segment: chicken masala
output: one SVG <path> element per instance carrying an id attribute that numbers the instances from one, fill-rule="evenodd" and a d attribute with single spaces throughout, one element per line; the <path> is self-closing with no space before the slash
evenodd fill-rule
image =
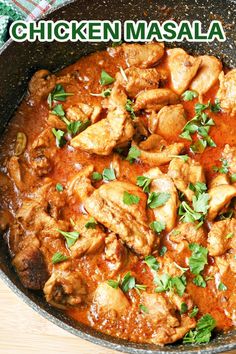
<path id="1" fill-rule="evenodd" d="M 37 71 L 29 82 L 28 92 L 5 131 L 0 143 L 0 232 L 9 249 L 13 266 L 25 288 L 41 292 L 49 304 L 58 308 L 74 319 L 107 334 L 134 342 L 162 345 L 179 341 L 186 343 L 206 343 L 219 331 L 229 331 L 236 323 L 236 70 L 224 68 L 220 60 L 210 55 L 194 56 L 180 48 L 168 49 L 161 43 L 144 44 L 120 44 L 82 58 L 74 64 L 55 74 L 42 70 Z"/>

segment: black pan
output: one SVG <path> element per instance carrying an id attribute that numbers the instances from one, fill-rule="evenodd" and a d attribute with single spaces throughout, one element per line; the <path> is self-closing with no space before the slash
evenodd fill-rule
<path id="1" fill-rule="evenodd" d="M 47 15 L 46 19 L 56 20 L 61 19 L 70 20 L 75 19 L 79 21 L 84 19 L 105 20 L 138 20 L 142 19 L 163 21 L 171 18 L 176 21 L 185 20 L 200 20 L 203 24 L 203 28 L 207 28 L 212 19 L 221 20 L 224 26 L 227 38 L 227 42 L 199 43 L 190 43 L 184 42 L 180 45 L 194 54 L 212 54 L 222 59 L 225 64 L 232 67 L 236 67 L 235 45 L 236 37 L 234 23 L 236 16 L 236 2 L 232 0 L 146 0 L 83 0 L 65 2 L 64 6 L 58 8 Z M 10 40 L 0 52 L 0 133 L 2 134 L 6 125 L 15 109 L 21 100 L 25 92 L 29 78 L 38 69 L 43 68 L 55 71 L 76 61 L 82 56 L 97 50 L 105 48 L 105 44 L 87 43 L 39 43 L 14 43 Z M 215 353 L 230 350 L 236 348 L 236 331 L 215 336 L 209 344 L 197 345 L 188 345 L 176 344 L 163 347 L 147 344 L 137 344 L 111 337 L 74 321 L 61 312 L 46 303 L 41 293 L 25 289 L 21 284 L 11 265 L 6 245 L 0 239 L 0 275 L 12 290 L 20 296 L 23 300 L 44 317 L 73 334 L 97 344 L 128 353 L 148 354 L 167 353 Z"/>

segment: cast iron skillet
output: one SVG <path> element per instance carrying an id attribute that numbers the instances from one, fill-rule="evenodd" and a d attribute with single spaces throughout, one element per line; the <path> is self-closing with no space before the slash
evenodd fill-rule
<path id="1" fill-rule="evenodd" d="M 213 19 L 221 19 L 226 29 L 227 41 L 222 43 L 217 42 L 208 44 L 194 43 L 185 43 L 178 44 L 195 54 L 213 54 L 223 60 L 226 65 L 236 67 L 235 46 L 236 35 L 234 24 L 236 12 L 236 0 L 152 0 L 81 0 L 77 1 L 66 1 L 64 5 L 49 13 L 45 18 L 56 20 L 61 19 L 70 20 L 74 19 L 79 20 L 90 19 L 101 20 L 105 19 L 112 20 L 138 20 L 142 19 L 163 21 L 171 18 L 177 21 L 185 19 L 193 20 L 198 19 L 202 21 L 204 27 Z M 44 68 L 55 71 L 74 62 L 83 55 L 105 48 L 105 44 L 87 43 L 26 43 L 20 44 L 9 41 L 0 52 L 0 133 L 2 133 L 9 119 L 25 93 L 28 80 L 36 70 Z M 82 324 L 77 323 L 58 310 L 47 304 L 41 293 L 25 289 L 21 284 L 11 265 L 6 245 L 0 239 L 0 275 L 10 288 L 35 310 L 55 324 L 65 329 L 73 334 L 97 344 L 124 352 L 141 354 L 180 353 L 215 353 L 230 350 L 236 348 L 236 331 L 224 335 L 219 333 L 209 344 L 197 345 L 187 345 L 177 344 L 161 347 L 149 344 L 135 344 L 103 334 Z"/>

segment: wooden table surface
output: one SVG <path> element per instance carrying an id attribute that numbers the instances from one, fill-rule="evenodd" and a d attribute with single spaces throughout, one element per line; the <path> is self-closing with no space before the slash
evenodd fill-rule
<path id="1" fill-rule="evenodd" d="M 72 335 L 58 327 L 42 317 L 29 307 L 17 296 L 0 280 L 0 336 L 0 354 L 58 354 L 62 353 L 73 354 L 89 354 L 93 353 L 100 354 L 118 354 L 118 352 L 95 345 Z M 230 354 L 236 354 L 236 351 L 231 351 Z"/>

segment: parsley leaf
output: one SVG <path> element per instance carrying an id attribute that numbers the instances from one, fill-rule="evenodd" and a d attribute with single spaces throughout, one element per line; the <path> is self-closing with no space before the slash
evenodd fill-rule
<path id="1" fill-rule="evenodd" d="M 180 277 L 173 277 L 171 280 L 171 287 L 173 287 L 176 291 L 179 296 L 182 297 L 185 291 L 186 287 L 187 284 L 185 275 L 181 275 Z"/>
<path id="2" fill-rule="evenodd" d="M 209 207 L 209 204 L 208 203 L 210 198 L 208 194 L 206 193 L 202 193 L 195 196 L 193 196 L 192 200 L 192 204 L 195 212 L 204 214 L 204 216 L 207 212 Z"/>
<path id="3" fill-rule="evenodd" d="M 160 250 L 159 254 L 160 256 L 164 256 L 167 251 L 167 247 L 165 246 L 163 246 Z"/>
<path id="4" fill-rule="evenodd" d="M 123 203 L 127 205 L 129 205 L 138 204 L 140 200 L 140 197 L 132 194 L 126 191 L 123 194 Z"/>
<path id="5" fill-rule="evenodd" d="M 197 306 L 194 306 L 193 310 L 192 311 L 189 315 L 190 318 L 192 318 L 196 316 L 198 314 L 199 310 Z"/>
<path id="6" fill-rule="evenodd" d="M 91 124 L 90 120 L 88 120 L 84 122 L 79 121 L 75 121 L 71 122 L 68 124 L 67 123 L 67 128 L 68 132 L 72 134 L 73 135 L 78 134 L 76 133 L 80 133 L 86 129 Z"/>
<path id="7" fill-rule="evenodd" d="M 202 270 L 203 272 L 203 270 L 205 266 L 208 262 L 207 259 L 208 253 L 208 249 L 196 243 L 191 243 L 189 246 L 189 248 L 192 252 L 192 254 L 190 258 L 189 259 L 189 263 L 190 271 L 195 275 L 199 275 Z"/>
<path id="8" fill-rule="evenodd" d="M 189 101 L 193 100 L 193 99 L 198 97 L 198 93 L 195 91 L 188 90 L 186 91 L 182 94 L 182 97 L 184 101 Z"/>
<path id="9" fill-rule="evenodd" d="M 151 179 L 145 176 L 139 176 L 138 175 L 136 184 L 140 187 L 142 187 L 142 188 L 145 193 L 149 193 L 151 181 L 152 181 Z"/>
<path id="10" fill-rule="evenodd" d="M 119 286 L 119 281 L 114 281 L 116 280 L 109 279 L 107 282 L 108 285 L 115 289 L 117 289 Z"/>
<path id="11" fill-rule="evenodd" d="M 170 196 L 170 194 L 169 193 L 161 192 L 155 193 L 157 192 L 153 192 L 149 194 L 147 203 L 149 208 L 153 209 L 159 207 L 163 205 L 169 200 Z"/>
<path id="12" fill-rule="evenodd" d="M 188 307 L 186 303 L 184 301 L 182 304 L 181 302 L 180 314 L 183 314 L 187 312 L 188 311 Z"/>
<path id="13" fill-rule="evenodd" d="M 71 96 L 75 94 L 71 93 L 66 93 L 62 85 L 58 84 L 56 84 L 55 88 L 53 90 L 48 96 L 47 102 L 48 102 L 50 108 L 51 108 L 54 101 L 65 101 L 67 96 Z"/>
<path id="14" fill-rule="evenodd" d="M 193 222 L 202 218 L 202 214 L 200 213 L 195 212 L 184 200 L 180 205 L 179 207 L 179 211 L 178 212 L 181 217 L 180 220 L 187 223 L 189 222 Z"/>
<path id="15" fill-rule="evenodd" d="M 214 104 L 210 103 L 210 108 L 213 113 L 217 113 L 221 111 L 221 109 L 220 102 L 218 98 L 216 98 Z"/>
<path id="16" fill-rule="evenodd" d="M 111 92 L 111 88 L 108 88 L 104 90 L 100 93 L 95 94 L 97 93 L 90 93 L 91 96 L 100 97 L 105 98 L 110 96 Z"/>
<path id="17" fill-rule="evenodd" d="M 141 312 L 145 313 L 149 313 L 149 312 L 148 308 L 144 305 L 143 304 L 139 304 L 139 308 L 141 311 Z"/>
<path id="18" fill-rule="evenodd" d="M 149 225 L 152 230 L 157 233 L 158 233 L 162 232 L 165 228 L 166 225 L 162 222 L 156 221 L 152 221 L 154 222 L 150 223 L 150 225 Z"/>
<path id="19" fill-rule="evenodd" d="M 70 232 L 66 232 L 62 230 L 58 229 L 55 230 L 57 231 L 65 237 L 68 248 L 72 247 L 75 243 L 77 240 L 79 236 L 79 232 L 75 231 Z"/>
<path id="20" fill-rule="evenodd" d="M 205 183 L 201 182 L 197 182 L 194 186 L 191 182 L 189 185 L 189 189 L 193 191 L 193 193 L 194 191 L 196 195 L 200 194 L 206 191 L 207 191 L 207 187 Z"/>
<path id="21" fill-rule="evenodd" d="M 103 179 L 103 178 L 102 174 L 101 174 L 97 172 L 93 172 L 92 175 L 92 179 L 95 181 L 99 181 Z"/>
<path id="22" fill-rule="evenodd" d="M 62 104 L 58 104 L 53 108 L 52 113 L 60 117 L 64 117 L 65 115 L 64 108 L 63 110 Z"/>
<path id="23" fill-rule="evenodd" d="M 53 264 L 59 263 L 64 261 L 68 259 L 68 257 L 64 255 L 60 252 L 57 252 L 53 255 L 51 260 Z"/>
<path id="24" fill-rule="evenodd" d="M 136 159 L 140 157 L 141 153 L 140 150 L 138 150 L 135 146 L 131 146 L 131 148 L 129 150 L 126 160 L 130 162 L 131 165 Z"/>
<path id="25" fill-rule="evenodd" d="M 58 183 L 57 183 L 55 188 L 57 188 L 55 189 L 59 192 L 62 192 L 64 188 L 63 188 L 62 184 Z"/>
<path id="26" fill-rule="evenodd" d="M 206 287 L 206 282 L 201 274 L 198 274 L 193 280 L 193 282 L 196 286 L 204 288 Z"/>
<path id="27" fill-rule="evenodd" d="M 65 134 L 64 131 L 57 129 L 53 128 L 52 131 L 52 132 L 56 138 L 56 143 L 57 147 L 61 148 L 62 147 L 66 144 L 66 139 L 65 141 L 64 134 Z"/>
<path id="28" fill-rule="evenodd" d="M 112 181 L 116 179 L 116 177 L 115 172 L 113 168 L 105 168 L 103 171 L 102 175 L 105 182 L 106 181 Z"/>
<path id="29" fill-rule="evenodd" d="M 231 232 L 226 235 L 226 239 L 230 239 L 233 238 L 234 234 L 235 233 Z"/>
<path id="30" fill-rule="evenodd" d="M 99 81 L 101 85 L 105 86 L 106 85 L 112 84 L 115 80 L 115 79 L 110 76 L 105 70 L 102 70 L 100 78 L 100 81 Z"/>
<path id="31" fill-rule="evenodd" d="M 159 263 L 155 257 L 151 255 L 150 256 L 146 256 L 144 261 L 148 266 L 150 268 L 153 270 L 157 271 L 159 268 Z"/>
<path id="32" fill-rule="evenodd" d="M 179 158 L 185 162 L 187 162 L 189 158 L 189 156 L 187 155 L 172 155 L 169 157 L 175 158 Z"/>
<path id="33" fill-rule="evenodd" d="M 227 290 L 227 286 L 221 282 L 220 282 L 218 286 L 218 290 L 222 291 L 226 291 Z"/>
<path id="34" fill-rule="evenodd" d="M 164 292 L 170 290 L 170 282 L 171 276 L 166 273 L 160 276 L 156 276 L 154 281 L 157 286 L 155 289 L 155 292 L 159 293 L 160 292 Z"/>
<path id="35" fill-rule="evenodd" d="M 211 334 L 213 330 L 216 326 L 216 322 L 214 318 L 209 314 L 205 314 L 207 315 L 202 316 L 198 322 L 197 321 L 196 329 L 192 330 L 191 330 L 184 336 L 183 341 L 184 344 L 191 343 L 207 343 L 209 342 L 211 338 Z"/>
<path id="36" fill-rule="evenodd" d="M 125 106 L 126 111 L 130 113 L 131 118 L 134 119 L 136 117 L 133 106 L 134 106 L 134 103 L 129 99 L 128 98 Z"/>
<path id="37" fill-rule="evenodd" d="M 134 276 L 132 276 L 130 272 L 127 272 L 121 282 L 121 288 L 124 292 L 128 292 L 130 290 L 135 289 L 139 292 L 141 290 L 145 290 L 146 288 L 146 286 L 144 285 L 136 284 L 136 281 Z"/>
<path id="38" fill-rule="evenodd" d="M 91 217 L 87 222 L 85 225 L 86 228 L 89 229 L 96 229 L 97 223 L 97 221 L 93 218 L 95 217 Z"/>

